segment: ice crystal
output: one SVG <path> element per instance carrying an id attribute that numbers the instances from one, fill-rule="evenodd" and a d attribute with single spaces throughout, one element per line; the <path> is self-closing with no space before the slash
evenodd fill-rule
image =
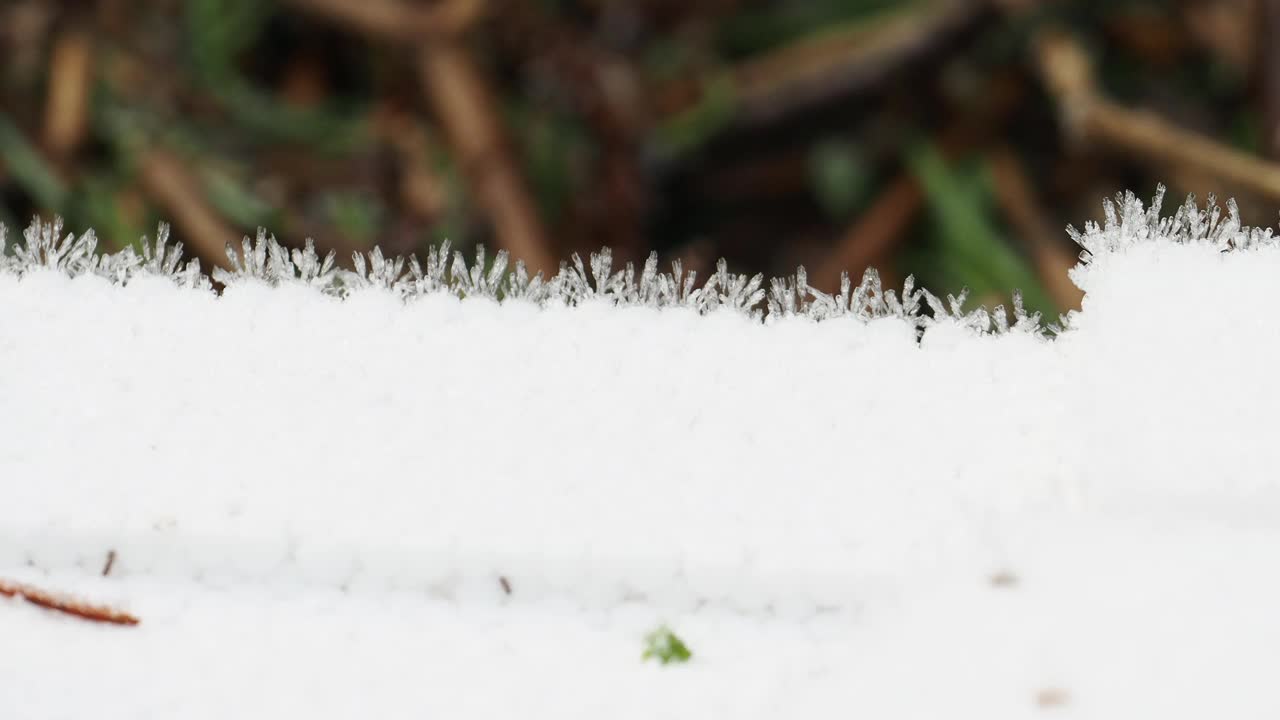
<path id="1" fill-rule="evenodd" d="M 546 302 L 551 293 L 551 287 L 544 279 L 541 271 L 531 278 L 528 274 L 527 269 L 522 261 L 517 261 L 514 270 L 507 279 L 503 292 L 503 299 L 508 300 L 528 302 L 542 304 Z"/>
<path id="2" fill-rule="evenodd" d="M 804 267 L 789 277 L 773 279 L 766 285 L 762 276 L 735 274 L 722 259 L 713 274 L 699 287 L 695 272 L 686 272 L 678 260 L 666 272 L 659 269 L 658 255 L 651 254 L 640 269 L 628 262 L 619 267 L 608 248 L 584 258 L 575 254 L 551 276 L 531 275 L 522 262 L 513 263 L 504 250 L 489 257 L 481 247 L 471 261 L 445 243 L 428 251 L 424 262 L 415 257 L 385 257 L 380 248 L 352 255 L 352 271 L 338 269 L 333 251 L 321 258 L 310 238 L 302 248 L 288 248 L 261 229 L 255 236 L 227 246 L 227 269 L 214 268 L 213 279 L 227 286 L 242 282 L 297 283 L 340 298 L 361 287 L 386 291 L 408 300 L 439 292 L 459 297 L 572 306 L 587 301 L 623 306 L 689 309 L 701 314 L 726 311 L 768 321 L 794 316 L 815 320 L 895 318 L 921 329 L 944 322 L 981 334 L 1061 332 L 1071 318 L 1045 328 L 1038 313 L 1027 313 L 1019 295 L 1013 294 L 1011 312 L 1004 307 L 964 309 L 967 293 L 938 297 L 917 288 L 909 276 L 900 292 L 883 288 L 879 274 L 869 268 L 856 285 L 846 273 L 834 294 L 810 286 Z M 181 286 L 206 290 L 211 286 L 197 259 L 183 263 L 181 243 L 169 243 L 169 227 L 161 224 L 154 241 L 143 239 L 140 253 L 131 246 L 112 254 L 98 254 L 95 234 L 64 235 L 61 218 L 49 223 L 36 218 L 7 255 L 8 237 L 0 226 L 0 271 L 20 275 L 44 268 L 75 276 L 93 273 L 123 286 L 139 275 L 164 277 Z M 1221 208 L 1212 199 L 1202 208 L 1192 196 L 1169 216 L 1160 216 L 1165 191 L 1162 186 L 1148 205 L 1129 192 L 1105 203 L 1103 223 L 1092 222 L 1067 232 L 1082 247 L 1081 263 L 1088 264 L 1095 256 L 1150 242 L 1206 244 L 1226 252 L 1277 243 L 1273 230 L 1243 227 L 1234 201 Z"/>
<path id="3" fill-rule="evenodd" d="M 477 248 L 476 259 L 469 270 L 462 252 L 455 253 L 452 269 L 453 291 L 462 297 L 480 297 L 497 300 L 503 285 L 509 255 L 505 252 L 497 253 L 490 268 L 486 272 L 485 251 L 483 245 Z"/>
<path id="4" fill-rule="evenodd" d="M 1083 248 L 1081 259 L 1086 262 L 1094 255 L 1116 251 L 1154 240 L 1164 240 L 1187 244 L 1207 244 L 1223 251 L 1248 249 L 1257 246 L 1276 244 L 1277 240 L 1271 228 L 1254 228 L 1243 226 L 1235 200 L 1228 200 L 1225 215 L 1213 195 L 1208 196 L 1205 207 L 1199 207 L 1193 194 L 1171 215 L 1162 218 L 1160 214 L 1166 190 L 1160 185 L 1151 202 L 1146 205 L 1130 191 L 1104 202 L 1104 221 L 1101 226 L 1092 221 L 1085 224 L 1083 231 L 1068 226 L 1068 235 Z"/>
<path id="5" fill-rule="evenodd" d="M 405 288 L 410 295 L 421 295 L 434 292 L 451 291 L 448 274 L 449 268 L 449 243 L 446 239 L 438 249 L 434 247 L 430 248 L 425 269 L 420 264 L 416 256 L 409 259 L 409 276 L 405 281 Z"/>
<path id="6" fill-rule="evenodd" d="M 879 273 L 871 267 L 866 270 L 858 286 L 854 288 L 847 273 L 842 273 L 839 293 L 832 295 L 808 285 L 806 270 L 802 266 L 791 278 L 776 278 L 771 281 L 768 303 L 768 313 L 772 318 L 798 315 L 817 320 L 850 317 L 865 320 L 887 317 L 895 317 L 912 321 L 919 315 L 921 292 L 914 287 L 914 279 L 911 275 L 905 279 L 901 300 L 893 290 L 883 290 Z"/>
<path id="7" fill-rule="evenodd" d="M 1009 318 L 1003 305 L 997 305 L 992 312 L 996 332 L 1002 334 L 1010 332 L 1015 332 L 1033 334 L 1040 332 L 1041 328 L 1041 318 L 1040 313 L 1036 312 L 1028 314 L 1024 307 L 1021 292 L 1015 291 L 1012 293 L 1013 323 L 1009 323 Z"/>
<path id="8" fill-rule="evenodd" d="M 720 259 L 717 264 L 717 270 L 708 280 L 700 292 L 701 308 L 705 313 L 723 308 L 740 312 L 755 317 L 759 317 L 763 314 L 757 307 L 764 298 L 766 292 L 762 289 L 763 275 L 758 274 L 749 278 L 745 275 L 729 273 L 726 260 Z"/>
<path id="9" fill-rule="evenodd" d="M 24 233 L 25 244 L 15 245 L 12 264 L 20 274 L 37 269 L 57 270 L 72 275 L 79 275 L 91 268 L 97 244 L 96 236 L 92 230 L 87 231 L 78 238 L 71 234 L 62 235 L 63 221 L 58 217 L 50 224 L 37 217 Z"/>
<path id="10" fill-rule="evenodd" d="M 298 281 L 306 285 L 330 292 L 335 280 L 335 251 L 330 250 L 322 260 L 315 250 L 314 241 L 310 238 L 306 238 L 304 249 L 292 249 L 291 257 L 293 266 L 291 271 Z"/>
<path id="11" fill-rule="evenodd" d="M 590 270 L 587 269 L 580 255 L 574 252 L 568 265 L 563 265 L 555 280 L 556 287 L 567 304 L 577 304 L 584 301 L 600 299 L 616 299 L 615 289 L 622 284 L 621 271 L 615 275 L 612 271 L 612 252 L 605 248 L 601 252 L 593 254 L 590 259 Z"/>
<path id="12" fill-rule="evenodd" d="M 169 279 L 182 287 L 206 290 L 210 288 L 210 279 L 201 272 L 199 259 L 193 259 L 185 263 L 182 262 L 183 243 L 169 244 L 169 224 L 162 223 L 158 225 L 155 242 L 149 242 L 145 236 L 141 241 L 142 254 L 137 263 L 130 271 L 130 277 L 140 273 Z M 136 256 L 131 248 L 127 248 L 116 256 Z"/>
<path id="13" fill-rule="evenodd" d="M 379 246 L 366 253 L 353 252 L 354 273 L 345 273 L 344 278 L 354 287 L 374 287 L 399 293 L 405 292 L 410 286 L 405 270 L 405 259 L 401 256 L 390 258 L 384 257 Z"/>

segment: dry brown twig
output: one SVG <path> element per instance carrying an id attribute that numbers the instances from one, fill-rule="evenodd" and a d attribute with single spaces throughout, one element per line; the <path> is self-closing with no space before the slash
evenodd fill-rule
<path id="1" fill-rule="evenodd" d="M 1053 229 L 1036 199 L 1032 185 L 1015 153 L 1007 145 L 999 145 L 992 150 L 989 157 L 995 196 L 1019 239 L 1026 245 L 1038 275 L 1055 304 L 1062 310 L 1080 309 L 1084 293 L 1069 279 L 1068 272 L 1077 262 L 1076 256 L 1054 237 L 1060 233 Z"/>
<path id="2" fill-rule="evenodd" d="M 924 203 L 923 191 L 917 179 L 909 170 L 903 170 L 892 180 L 872 203 L 845 232 L 835 246 L 812 272 L 810 282 L 819 290 L 832 291 L 838 289 L 842 272 L 848 272 L 851 278 L 859 279 L 867 267 L 872 267 L 891 254 L 892 249 L 905 235 Z M 938 144 L 943 154 L 949 157 L 966 150 L 987 135 L 993 127 L 998 127 L 1006 116 L 1018 105 L 1023 94 L 1023 84 L 1015 78 L 999 76 L 991 81 L 982 95 L 986 100 L 979 111 L 962 117 L 941 133 Z"/>
<path id="3" fill-rule="evenodd" d="M 641 234 L 648 195 L 639 150 L 641 128 L 647 120 L 648 108 L 637 70 L 623 52 L 611 51 L 593 41 L 590 30 L 571 23 L 564 23 L 534 3 L 505 3 L 502 14 L 495 18 L 495 30 L 502 43 L 513 49 L 523 65 L 536 73 L 546 72 L 558 78 L 556 86 L 598 144 L 594 181 L 569 199 L 561 219 L 571 228 L 569 236 L 559 238 L 559 245 L 608 244 L 617 259 L 637 259 L 645 244 Z"/>
<path id="4" fill-rule="evenodd" d="M 1175 126 L 1154 113 L 1122 107 L 1099 92 L 1094 81 L 1091 63 L 1084 49 L 1067 33 L 1044 31 L 1035 40 L 1035 53 L 1045 85 L 1057 99 L 1067 131 L 1080 142 L 1095 142 L 1130 153 L 1145 161 L 1162 165 L 1174 164 L 1272 199 L 1280 199 L 1280 165 L 1237 151 L 1194 132 Z"/>
<path id="5" fill-rule="evenodd" d="M 34 587 L 26 584 L 0 579 L 0 596 L 21 598 L 37 606 L 90 621 L 109 624 L 132 626 L 139 624 L 140 620 L 134 615 L 107 606 L 94 604 Z"/>
<path id="6" fill-rule="evenodd" d="M 230 269 L 225 247 L 241 238 L 205 200 L 196 178 L 192 177 L 180 160 L 165 150 L 156 148 L 144 152 L 138 159 L 139 179 L 146 193 L 162 206 L 182 231 L 190 247 L 207 267 L 215 266 Z"/>
<path id="7" fill-rule="evenodd" d="M 978 21 L 986 9 L 984 3 L 971 0 L 950 0 L 894 12 L 881 20 L 860 23 L 851 29 L 821 33 L 743 63 L 733 73 L 738 121 L 745 124 L 767 123 L 798 108 L 836 96 L 846 96 L 879 86 L 917 61 L 931 54 Z"/>
<path id="8" fill-rule="evenodd" d="M 484 15 L 487 3 L 483 0 L 450 0 L 425 6 L 412 5 L 401 0 L 290 0 L 295 7 L 342 21 L 363 32 L 382 38 L 390 38 L 405 41 L 421 40 L 436 37 L 452 37 L 464 33 Z"/>
<path id="9" fill-rule="evenodd" d="M 505 133 L 497 121 L 495 106 L 489 86 L 467 51 L 454 41 L 427 44 L 418 53 L 418 68 L 425 88 L 448 135 L 472 190 L 483 207 L 489 211 L 499 244 L 528 266 L 531 272 L 553 271 L 555 264 L 531 195 L 510 154 Z"/>
<path id="10" fill-rule="evenodd" d="M 988 7 L 980 0 L 945 0 L 902 10 L 895 10 L 878 19 L 861 21 L 848 28 L 834 28 L 763 53 L 734 67 L 730 72 L 735 102 L 735 123 L 741 127 L 761 127 L 796 115 L 809 107 L 839 98 L 849 98 L 879 88 L 911 66 L 940 51 L 980 23 Z M 670 117 L 697 104 L 704 93 L 701 79 L 684 76 L 651 89 L 649 105 L 662 117 Z"/>
<path id="11" fill-rule="evenodd" d="M 1070 696 L 1069 692 L 1062 688 L 1052 687 L 1047 687 L 1040 690 L 1036 693 L 1035 698 L 1036 705 L 1041 709 L 1045 710 L 1062 708 L 1068 705 L 1070 701 Z"/>
<path id="12" fill-rule="evenodd" d="M 888 255 L 893 246 L 903 235 L 923 204 L 923 191 L 913 175 L 904 172 L 891 181 L 871 205 L 844 234 L 840 242 L 816 268 L 809 282 L 819 290 L 832 291 L 839 287 L 841 274 L 847 271 L 856 282 L 866 269 Z"/>
<path id="13" fill-rule="evenodd" d="M 416 64 L 423 86 L 453 146 L 474 195 L 489 214 L 498 244 L 527 265 L 531 272 L 553 271 L 556 263 L 531 194 L 508 149 L 509 142 L 499 122 L 490 85 L 460 38 L 484 14 L 487 4 L 484 0 L 449 0 L 419 9 L 399 0 L 290 0 L 295 6 L 352 25 L 379 38 L 416 43 Z"/>
<path id="14" fill-rule="evenodd" d="M 1263 108 L 1263 143 L 1269 156 L 1273 159 L 1280 159 L 1280 44 L 1273 41 L 1276 32 L 1280 30 L 1280 0 L 1259 0 L 1255 5 L 1258 20 L 1256 24 L 1257 40 L 1253 44 L 1258 57 L 1255 66 L 1257 71 Z M 1247 36 L 1247 32 L 1240 35 Z"/>
<path id="15" fill-rule="evenodd" d="M 50 154 L 60 158 L 69 155 L 83 140 L 87 132 L 90 88 L 93 77 L 93 42 L 90 34 L 78 29 L 68 29 L 58 36 L 50 55 L 48 91 L 45 109 L 44 143 Z"/>

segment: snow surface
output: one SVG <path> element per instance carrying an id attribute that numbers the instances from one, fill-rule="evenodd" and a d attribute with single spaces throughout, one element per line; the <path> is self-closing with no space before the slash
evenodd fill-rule
<path id="1" fill-rule="evenodd" d="M 800 277 L 771 285 L 722 273 L 714 293 L 686 293 L 679 278 L 648 276 L 635 286 L 569 267 L 546 285 L 501 294 L 484 274 L 416 268 L 412 275 L 373 254 L 359 275 L 344 275 L 272 245 L 246 246 L 220 297 L 168 255 L 103 259 L 44 225 L 0 272 L 0 576 L 111 603 L 142 618 L 137 628 L 104 627 L 0 598 L 0 718 L 277 717 L 876 717 L 1277 717 L 1274 669 L 1280 662 L 1280 446 L 1277 435 L 1280 247 L 1267 235 L 1187 207 L 1163 222 L 1130 197 L 1108 224 L 1077 235 L 1089 257 L 1074 273 L 1086 303 L 1051 340 L 1023 315 L 1014 329 L 910 290 L 888 299 L 865 281 L 842 301 L 812 293 Z M 665 622 L 693 649 L 686 665 L 641 662 L 644 635 Z M 100 576 L 108 550 L 117 553 L 110 577 Z"/>

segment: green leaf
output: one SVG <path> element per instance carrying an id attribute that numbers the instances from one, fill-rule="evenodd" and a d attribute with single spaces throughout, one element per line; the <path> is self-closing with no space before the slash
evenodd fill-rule
<path id="1" fill-rule="evenodd" d="M 916 0 L 810 0 L 796 3 L 774 3 L 759 10 L 744 9 L 731 15 L 718 30 L 717 45 L 731 56 L 742 56 L 761 52 L 838 26 L 847 28 L 865 24 L 869 26 L 897 12 L 909 11 L 919 4 Z"/>
<path id="2" fill-rule="evenodd" d="M 384 224 L 385 209 L 371 194 L 357 192 L 332 192 L 324 196 L 325 209 L 328 220 L 342 235 L 354 239 L 362 244 L 371 246 Z"/>
<path id="3" fill-rule="evenodd" d="M 273 9 L 273 1 L 241 2 L 231 0 L 187 0 L 185 17 L 189 56 L 196 72 L 207 82 L 214 85 L 234 78 L 236 57 L 250 47 L 261 32 Z"/>
<path id="4" fill-rule="evenodd" d="M 365 145 L 370 141 L 368 124 L 364 116 L 366 109 L 358 104 L 331 102 L 317 108 L 292 107 L 245 80 L 238 71 L 237 64 L 240 55 L 249 49 L 263 30 L 274 9 L 274 2 L 241 2 L 237 0 L 186 0 L 186 16 L 187 54 L 196 77 L 237 124 L 271 140 L 303 143 L 323 152 L 342 153 Z"/>
<path id="5" fill-rule="evenodd" d="M 215 167 L 206 167 L 200 173 L 209 202 L 236 226 L 249 228 L 256 227 L 271 227 L 280 225 L 282 221 L 281 214 L 270 204 L 258 197 L 250 190 L 242 186 L 239 180 L 231 174 Z"/>
<path id="6" fill-rule="evenodd" d="M 810 150 L 808 166 L 811 186 L 818 202 L 832 220 L 845 220 L 864 198 L 870 185 L 871 176 L 865 159 L 857 146 L 843 139 L 833 138 L 816 143 Z"/>
<path id="7" fill-rule="evenodd" d="M 96 230 L 105 247 L 117 252 L 128 246 L 134 246 L 136 250 L 141 250 L 140 240 L 144 232 L 142 228 L 132 224 L 121 210 L 118 195 L 125 185 L 123 177 L 118 173 L 96 171 L 87 173 L 80 181 L 71 213 L 76 221 Z"/>
<path id="8" fill-rule="evenodd" d="M 7 170 L 44 210 L 54 212 L 64 212 L 68 191 L 66 187 L 8 116 L 0 112 L 0 155 Z"/>
<path id="9" fill-rule="evenodd" d="M 908 162 L 922 186 L 937 227 L 935 235 L 944 270 L 950 275 L 959 279 L 978 296 L 995 293 L 1007 296 L 1015 289 L 1021 290 L 1027 309 L 1055 318 L 1059 312 L 1026 261 L 1012 249 L 990 217 L 990 186 L 983 168 L 974 168 L 967 171 L 950 167 L 932 145 L 922 143 L 909 151 Z"/>
<path id="10" fill-rule="evenodd" d="M 667 120 L 655 130 L 656 147 L 660 156 L 673 157 L 694 151 L 732 123 L 738 106 L 736 85 L 731 74 L 726 71 L 704 81 L 702 94 L 696 104 Z"/>
<path id="11" fill-rule="evenodd" d="M 539 206 L 544 216 L 554 221 L 562 217 L 574 193 L 578 166 L 589 164 L 593 154 L 588 131 L 576 118 L 538 107 L 534 104 L 525 103 L 512 106 L 508 111 L 508 124 L 519 137 L 525 171 L 532 183 Z"/>
<path id="12" fill-rule="evenodd" d="M 687 645 L 665 625 L 646 635 L 646 649 L 642 656 L 642 660 L 656 659 L 663 665 L 686 662 L 691 659 L 692 654 Z"/>

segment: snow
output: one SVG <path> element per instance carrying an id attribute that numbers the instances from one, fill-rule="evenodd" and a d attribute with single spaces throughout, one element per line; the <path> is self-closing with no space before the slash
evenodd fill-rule
<path id="1" fill-rule="evenodd" d="M 1073 275 L 1087 293 L 1084 308 L 1049 337 L 1021 312 L 1012 327 L 909 288 L 890 297 L 872 277 L 837 298 L 815 294 L 801 276 L 768 284 L 722 271 L 705 291 L 651 268 L 631 276 L 595 259 L 543 281 L 438 255 L 413 268 L 371 253 L 357 275 L 333 269 L 307 250 L 286 256 L 270 239 L 245 244 L 220 296 L 159 242 L 140 255 L 95 256 L 92 236 L 62 240 L 60 227 L 35 227 L 0 273 L 0 576 L 126 608 L 142 620 L 137 627 L 105 627 L 0 598 L 0 717 L 872 717 L 1275 717 L 1280 707 L 1269 670 L 1280 661 L 1280 577 L 1271 568 L 1280 550 L 1280 450 L 1273 441 L 1280 390 L 1271 361 L 1280 345 L 1280 247 L 1266 234 L 1186 206 L 1164 221 L 1128 197 L 1105 225 L 1076 234 L 1088 256 Z M 645 635 L 666 624 L 693 650 L 688 663 L 642 662 Z M 109 577 L 100 574 L 109 550 L 117 554 Z"/>

